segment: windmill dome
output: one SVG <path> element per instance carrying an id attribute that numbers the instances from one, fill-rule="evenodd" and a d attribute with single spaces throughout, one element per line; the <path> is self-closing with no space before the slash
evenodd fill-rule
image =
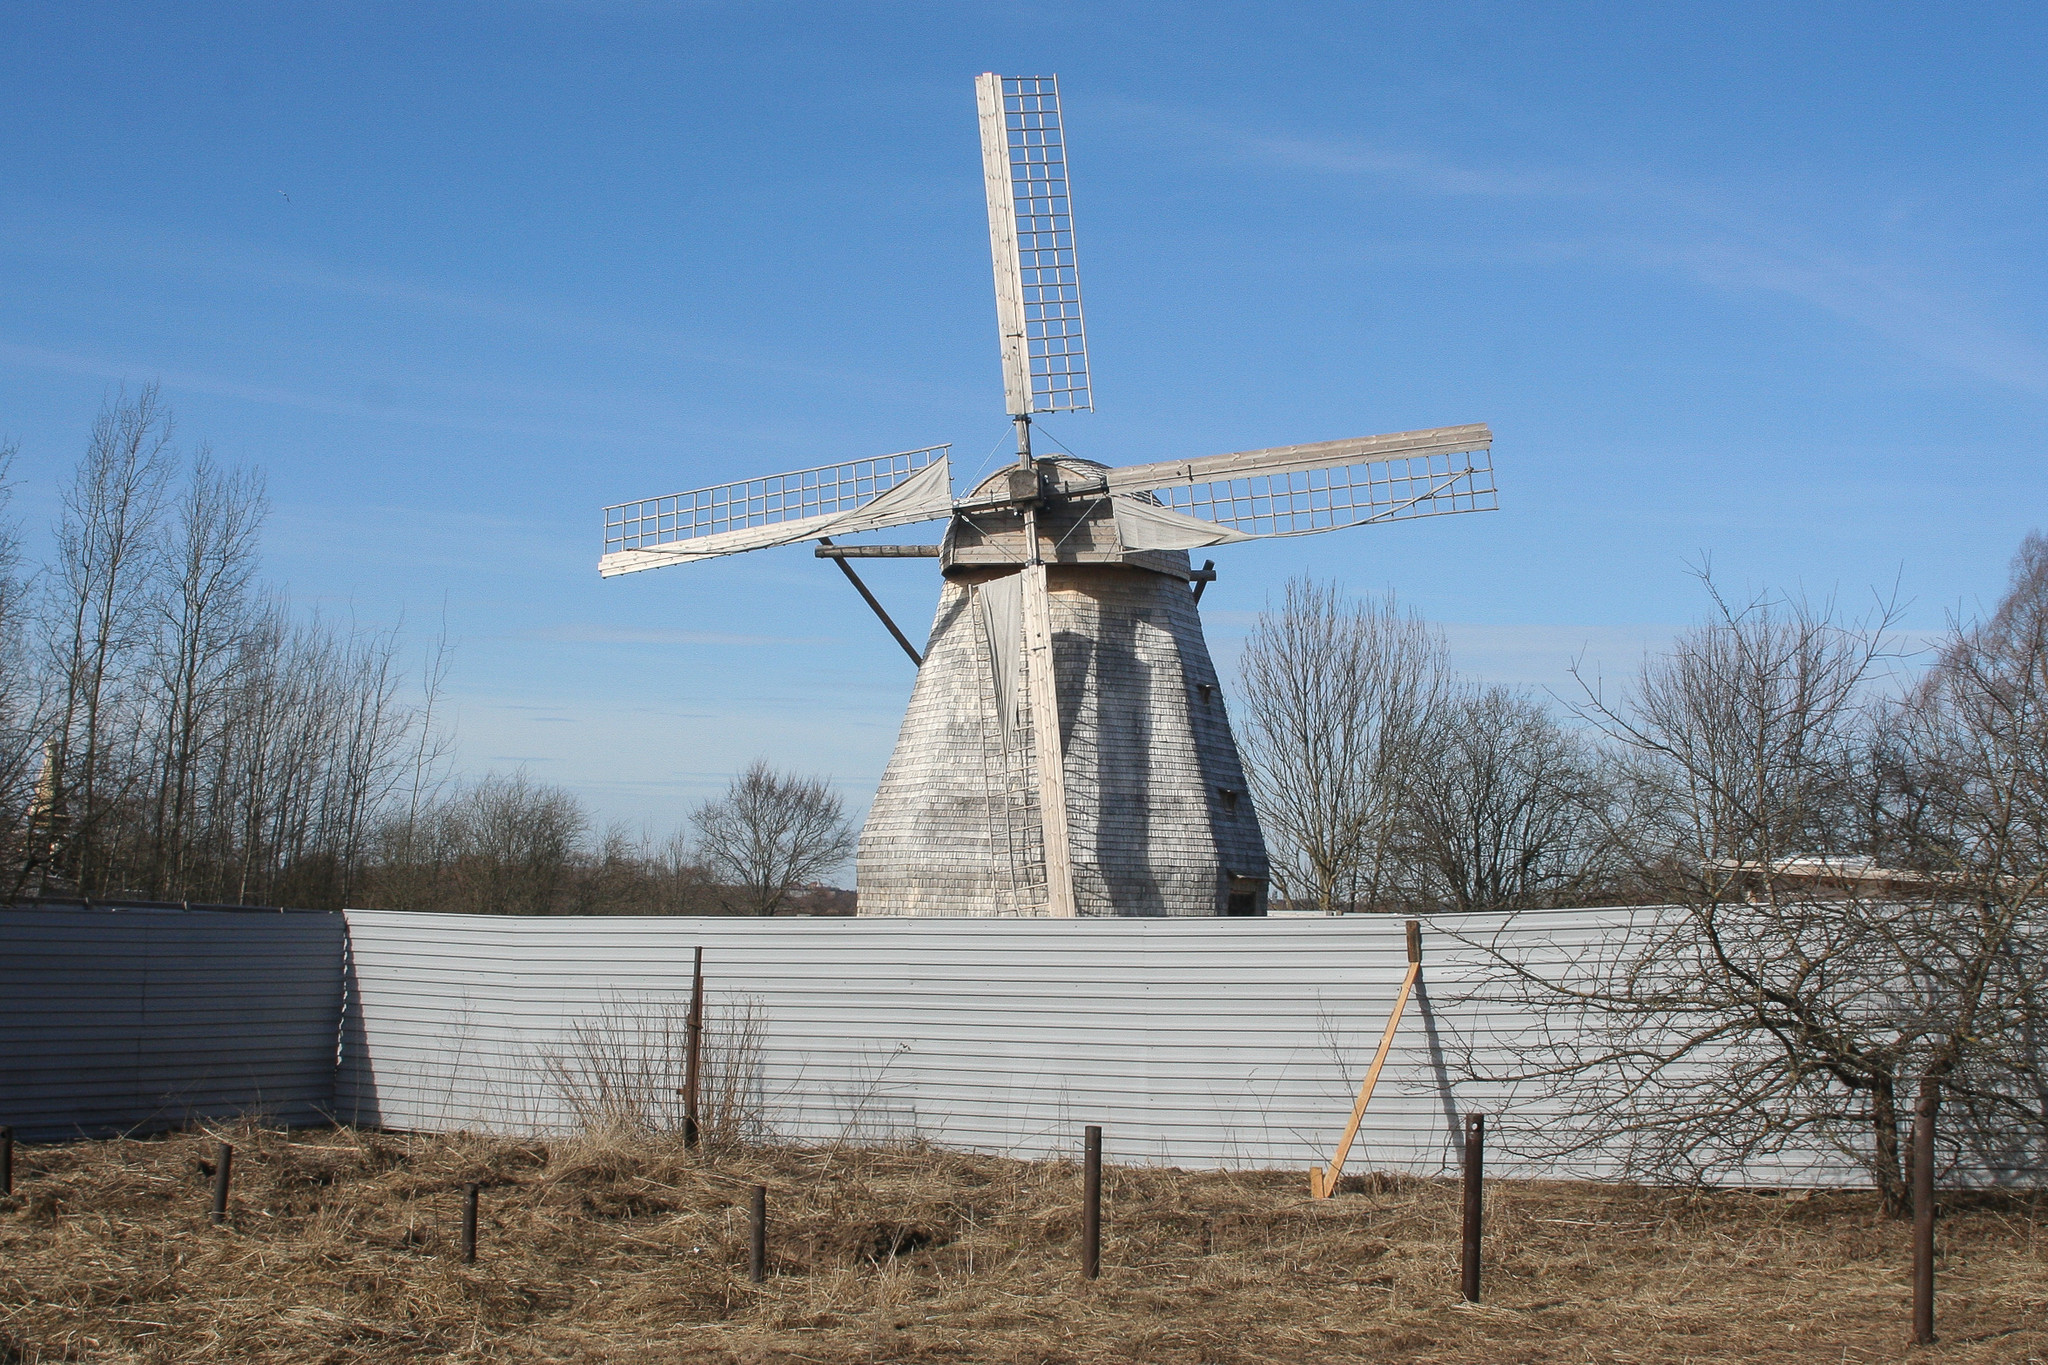
<path id="1" fill-rule="evenodd" d="M 977 484 L 954 516 L 941 544 L 941 569 L 950 578 L 980 578 L 1015 571 L 1028 561 L 1025 516 L 1016 505 L 995 505 L 1028 493 L 1030 474 L 1010 465 Z M 1060 497 L 1049 500 L 1037 510 L 1041 560 L 1052 565 L 1119 565 L 1167 575 L 1184 581 L 1190 578 L 1190 562 L 1186 551 L 1127 549 L 1119 536 L 1112 498 L 1105 490 L 1099 497 Z M 1073 456 L 1041 457 L 1037 463 L 1047 484 L 1055 490 L 1101 483 L 1110 466 Z M 1156 504 L 1151 493 L 1140 493 L 1137 500 Z"/>

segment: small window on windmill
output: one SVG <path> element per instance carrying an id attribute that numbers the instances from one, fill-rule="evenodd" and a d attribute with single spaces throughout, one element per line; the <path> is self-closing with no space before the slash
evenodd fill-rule
<path id="1" fill-rule="evenodd" d="M 1218 787 L 1216 791 L 1225 811 L 1234 814 L 1238 808 L 1240 792 L 1234 789 L 1223 787 Z"/>
<path id="2" fill-rule="evenodd" d="M 1204 705 L 1210 704 L 1216 689 L 1215 685 L 1211 683 L 1197 683 L 1197 689 L 1200 700 Z"/>

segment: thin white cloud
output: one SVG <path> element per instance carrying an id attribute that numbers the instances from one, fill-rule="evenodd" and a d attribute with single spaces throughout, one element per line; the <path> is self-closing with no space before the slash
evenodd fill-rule
<path id="1" fill-rule="evenodd" d="M 0 340 L 0 364 L 130 383 L 158 382 L 173 393 L 183 391 L 314 412 L 322 415 L 408 424 L 431 428 L 530 438 L 539 436 L 562 441 L 588 441 L 594 434 L 588 426 L 552 429 L 526 421 L 497 421 L 459 416 L 442 409 L 411 409 L 246 382 L 193 371 L 171 369 L 149 362 L 84 355 Z"/>
<path id="2" fill-rule="evenodd" d="M 1764 195 L 1683 184 L 1650 172 L 1618 177 L 1543 167 L 1471 164 L 1423 151 L 1384 147 L 1360 140 L 1238 129 L 1183 111 L 1124 103 L 1125 116 L 1248 163 L 1282 171 L 1398 184 L 1423 195 L 1553 201 L 1590 217 L 1563 242 L 1544 242 L 1531 258 L 1627 262 L 1638 267 L 1680 273 L 1713 288 L 1772 294 L 1796 300 L 1949 368 L 2034 397 L 2048 397 L 2048 346 L 2043 339 L 1997 323 L 1983 304 L 1961 292 L 1933 286 L 1915 263 L 1871 256 L 1813 240 L 1811 230 L 1765 215 L 1758 206 Z M 1883 227 L 1897 210 L 1890 202 L 1876 226 Z"/>
<path id="3" fill-rule="evenodd" d="M 698 632 L 661 628 L 625 627 L 590 624 L 565 624 L 535 628 L 520 633 L 522 638 L 558 643 L 617 645 L 688 645 L 749 647 L 794 644 L 821 644 L 830 642 L 820 638 Z"/>
<path id="4" fill-rule="evenodd" d="M 479 294 L 282 254 L 262 244 L 169 233 L 154 225 L 146 233 L 115 224 L 71 218 L 58 222 L 20 219 L 0 223 L 0 247 L 25 255 L 122 267 L 153 273 L 176 272 L 270 288 L 287 294 L 322 295 L 388 305 L 408 313 L 467 318 L 563 344 L 684 360 L 692 366 L 857 388 L 868 394 L 891 394 L 906 402 L 954 401 L 961 395 L 944 385 L 921 380 L 899 369 L 804 364 L 785 349 L 765 351 L 730 335 L 698 336 L 676 328 L 652 327 L 613 315 L 599 315 L 507 292 Z M 200 388 L 259 401 L 295 401 L 289 397 Z M 478 428 L 533 433 L 531 425 Z M 343 403 L 341 410 L 362 416 L 363 405 Z M 376 416 L 410 416 L 378 410 Z"/>

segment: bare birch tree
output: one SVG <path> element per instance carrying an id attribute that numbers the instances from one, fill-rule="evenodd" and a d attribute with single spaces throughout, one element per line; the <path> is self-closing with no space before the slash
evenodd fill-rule
<path id="1" fill-rule="evenodd" d="M 31 582 L 24 572 L 17 524 L 10 513 L 14 489 L 10 472 L 18 448 L 12 442 L 0 443 L 0 860 L 0 891 L 12 898 L 24 893 L 26 880 L 38 869 L 50 832 L 40 826 L 36 786 L 45 757 L 45 697 L 29 651 Z"/>
<path id="2" fill-rule="evenodd" d="M 109 815 L 135 788 L 132 755 L 119 752 L 133 744 L 132 686 L 137 654 L 148 639 L 147 613 L 156 548 L 155 535 L 170 472 L 171 416 L 154 385 L 143 388 L 133 400 L 116 400 L 102 409 L 73 482 L 64 492 L 56 533 L 57 562 L 50 578 L 45 627 L 46 648 L 60 701 L 54 734 L 54 807 L 63 826 L 62 875 L 78 887 L 101 885 L 112 870 L 119 833 Z"/>
<path id="3" fill-rule="evenodd" d="M 202 450 L 173 505 L 159 586 L 153 605 L 156 618 L 149 675 L 156 711 L 156 786 L 152 814 L 150 893 L 161 896 L 185 885 L 189 860 L 196 852 L 194 833 L 200 782 L 213 750 L 223 741 L 234 671 L 252 620 L 251 598 L 266 507 L 261 476 L 249 471 L 222 471 Z"/>
<path id="4" fill-rule="evenodd" d="M 1401 611 L 1392 596 L 1364 603 L 1349 601 L 1338 586 L 1300 578 L 1288 582 L 1280 609 L 1263 613 L 1240 662 L 1239 728 L 1257 811 L 1268 839 L 1273 877 L 1284 898 L 1331 913 L 1377 907 L 1399 887 L 1406 801 L 1448 684 L 1442 641 L 1417 616 Z"/>

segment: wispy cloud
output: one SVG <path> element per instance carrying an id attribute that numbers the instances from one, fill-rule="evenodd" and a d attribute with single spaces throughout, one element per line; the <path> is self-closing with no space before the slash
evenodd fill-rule
<path id="1" fill-rule="evenodd" d="M 2035 397 L 2048 397 L 2048 340 L 2001 324 L 1979 298 L 1931 283 L 1921 262 L 1848 248 L 1825 240 L 1812 225 L 1765 211 L 1766 192 L 1678 181 L 1650 170 L 1622 175 L 1556 167 L 1469 162 L 1424 149 L 1382 146 L 1369 141 L 1237 128 L 1184 111 L 1124 103 L 1119 112 L 1185 142 L 1189 136 L 1242 165 L 1345 180 L 1390 183 L 1424 196 L 1513 200 L 1569 206 L 1575 216 L 1560 237 L 1531 249 L 1511 243 L 1494 244 L 1502 258 L 1616 262 L 1685 276 L 1710 288 L 1775 295 L 1800 302 L 1956 371 Z M 1897 205 L 1891 201 L 1863 227 L 1880 231 L 1889 226 Z"/>
<path id="2" fill-rule="evenodd" d="M 580 442 L 605 434 L 584 426 L 552 428 L 530 422 L 472 417 L 446 408 L 414 408 L 246 382 L 203 372 L 170 368 L 142 359 L 86 355 L 0 340 L 0 364 L 127 383 L 159 382 L 172 392 L 183 391 L 360 420 L 387 421 L 438 429 Z"/>
<path id="3" fill-rule="evenodd" d="M 625 627 L 590 624 L 566 624 L 534 628 L 521 633 L 522 637 L 545 642 L 614 645 L 685 645 L 750 647 L 795 644 L 829 643 L 821 638 L 697 632 L 660 628 Z"/>
<path id="4" fill-rule="evenodd" d="M 867 393 L 893 394 L 906 401 L 950 401 L 960 397 L 943 385 L 920 380 L 900 369 L 806 364 L 784 348 L 765 350 L 729 333 L 707 335 L 674 327 L 650 326 L 613 313 L 598 313 L 507 290 L 487 292 L 454 288 L 287 254 L 259 244 L 67 217 L 57 220 L 19 217 L 0 222 L 0 248 L 26 257 L 117 267 L 150 275 L 181 274 L 211 281 L 229 281 L 291 297 L 323 297 L 383 305 L 403 314 L 468 319 L 561 345 L 688 362 L 690 367 L 858 388 Z M 202 378 L 189 385 L 197 390 L 324 410 L 318 397 L 251 387 L 247 393 L 207 387 Z M 364 405 L 326 399 L 348 415 L 362 415 Z M 411 421 L 418 414 L 381 408 L 374 415 Z M 534 432 L 530 424 L 478 429 Z"/>

